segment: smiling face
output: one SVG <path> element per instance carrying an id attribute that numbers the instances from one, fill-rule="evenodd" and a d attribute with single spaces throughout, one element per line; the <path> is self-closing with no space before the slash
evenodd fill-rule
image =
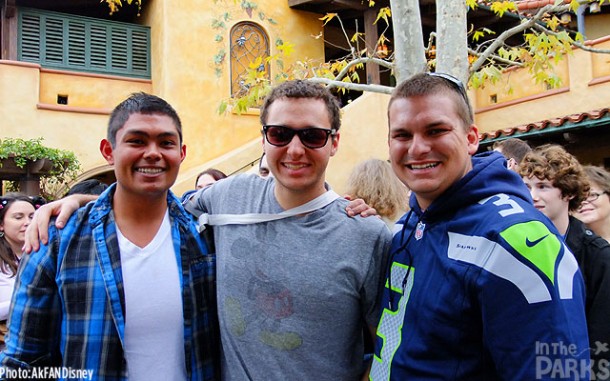
<path id="1" fill-rule="evenodd" d="M 308 148 L 303 145 L 296 133 L 290 143 L 282 147 L 273 146 L 263 136 L 263 147 L 270 170 L 276 180 L 275 194 L 282 207 L 300 205 L 326 192 L 324 185 L 325 173 L 330 157 L 336 153 L 338 147 L 339 135 L 329 138 L 325 146 L 314 149 Z M 296 130 L 314 127 L 326 129 L 331 129 L 331 123 L 329 113 L 323 100 L 312 98 L 281 98 L 276 100 L 268 107 L 266 124 L 285 126 Z"/>
<path id="2" fill-rule="evenodd" d="M 475 153 L 478 147 L 478 134 L 476 126 L 472 125 L 465 127 L 456 110 L 455 97 L 444 94 L 427 95 L 393 99 L 389 109 L 389 135 L 388 140 L 390 156 L 394 171 L 401 181 L 414 193 L 421 208 L 425 210 L 429 205 L 452 185 L 472 169 L 471 155 Z"/>
<path id="3" fill-rule="evenodd" d="M 4 237 L 16 254 L 22 253 L 20 249 L 24 243 L 26 229 L 32 220 L 35 209 L 33 205 L 26 201 L 17 200 L 11 203 L 6 212 L 3 219 L 0 223 L 0 231 L 4 232 Z M 18 251 L 14 251 L 17 247 Z"/>
<path id="4" fill-rule="evenodd" d="M 115 147 L 112 147 L 109 141 L 105 139 L 101 142 L 100 150 L 110 165 L 114 166 L 117 182 L 116 195 L 124 194 L 143 198 L 164 197 L 177 178 L 179 167 L 186 154 L 186 147 L 181 144 L 177 128 L 173 120 L 168 116 L 161 114 L 147 114 L 135 113 L 130 115 L 124 126 L 117 131 Z"/>
<path id="5" fill-rule="evenodd" d="M 584 201 L 582 203 L 580 207 L 575 214 L 575 217 L 582 221 L 584 223 L 590 226 L 596 226 L 599 224 L 603 224 L 607 225 L 610 224 L 610 196 L 606 193 L 603 190 L 599 185 L 591 182 L 590 197 Z M 599 195 L 595 200 L 590 201 L 593 194 Z"/>

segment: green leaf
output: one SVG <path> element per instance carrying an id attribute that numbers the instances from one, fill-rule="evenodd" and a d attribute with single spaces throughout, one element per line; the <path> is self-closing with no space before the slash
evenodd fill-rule
<path id="1" fill-rule="evenodd" d="M 226 111 L 228 105 L 226 101 L 221 101 L 221 102 L 218 108 L 218 114 L 223 115 Z"/>

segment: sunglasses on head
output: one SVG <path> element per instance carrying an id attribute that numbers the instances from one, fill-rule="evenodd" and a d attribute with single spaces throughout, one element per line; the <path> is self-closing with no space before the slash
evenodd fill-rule
<path id="1" fill-rule="evenodd" d="M 294 136 L 297 135 L 304 146 L 308 148 L 315 149 L 324 147 L 327 143 L 329 136 L 336 136 L 336 129 L 330 129 L 316 128 L 294 129 L 286 126 L 270 125 L 265 125 L 263 128 L 263 132 L 268 143 L 275 146 L 282 147 L 287 145 L 292 141 Z"/>
<path id="2" fill-rule="evenodd" d="M 457 78 L 451 75 L 444 73 L 430 72 L 432 73 L 426 73 L 430 76 L 440 78 L 451 84 L 451 85 L 462 97 L 466 103 L 469 113 L 472 114 L 471 106 L 468 97 L 464 84 Z"/>

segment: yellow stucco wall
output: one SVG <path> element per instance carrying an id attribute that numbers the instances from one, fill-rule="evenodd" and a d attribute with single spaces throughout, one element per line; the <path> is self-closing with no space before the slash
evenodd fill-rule
<path id="1" fill-rule="evenodd" d="M 39 102 L 48 105 L 56 105 L 59 95 L 68 97 L 68 106 L 72 107 L 87 108 L 101 111 L 108 111 L 130 94 L 137 91 L 152 91 L 150 80 L 129 79 L 124 77 L 117 77 L 79 73 L 69 73 L 64 71 L 48 70 L 42 69 L 40 75 Z"/>
<path id="2" fill-rule="evenodd" d="M 594 53 L 596 54 L 591 54 L 591 66 L 592 78 L 597 79 L 606 77 L 610 77 L 610 55 L 608 54 Z M 606 51 L 610 51 L 610 36 L 607 36 L 596 41 L 592 46 L 598 49 L 605 49 Z"/>
<path id="3" fill-rule="evenodd" d="M 527 78 L 528 74 L 522 69 L 509 72 L 508 78 L 509 84 L 501 84 L 480 90 L 470 91 L 470 96 L 475 106 L 475 120 L 481 132 L 488 132 L 552 118 L 608 107 L 610 96 L 610 70 L 608 62 L 610 56 L 606 55 L 589 53 L 580 49 L 574 49 L 572 54 L 566 57 L 561 69 L 557 72 L 563 80 L 562 86 L 557 89 L 546 90 Z M 489 94 L 496 91 L 501 93 L 501 86 L 511 87 L 525 96 L 518 98 L 513 97 L 504 99 L 499 95 L 497 104 L 492 105 L 489 101 Z M 610 44 L 607 39 L 600 39 L 591 46 L 598 48 L 607 49 Z"/>
<path id="4" fill-rule="evenodd" d="M 109 110 L 133 91 L 150 91 L 150 83 L 141 81 L 119 80 L 101 76 L 69 75 L 52 72 L 46 72 L 37 65 L 11 61 L 0 61 L 0 120 L 1 126 L 0 139 L 6 137 L 29 139 L 43 137 L 43 144 L 50 147 L 72 150 L 76 153 L 84 171 L 100 167 L 106 164 L 99 152 L 99 141 L 105 137 Z M 68 95 L 68 106 L 57 105 L 57 94 Z"/>
<path id="5" fill-rule="evenodd" d="M 209 0 L 149 0 L 137 23 L 151 27 L 151 49 L 152 79 L 147 81 L 87 75 L 66 71 L 41 70 L 39 66 L 5 61 L 0 61 L 0 111 L 2 127 L 0 137 L 33 138 L 43 136 L 45 145 L 74 151 L 83 165 L 83 171 L 88 172 L 106 166 L 98 150 L 99 142 L 105 135 L 108 112 L 131 92 L 138 91 L 151 92 L 167 100 L 176 108 L 182 119 L 187 155 L 174 190 L 179 193 L 192 188 L 196 174 L 212 164 L 226 172 L 232 172 L 256 159 L 261 153 L 260 144 L 251 144 L 261 136 L 257 112 L 240 115 L 229 112 L 221 116 L 216 111 L 221 101 L 230 95 L 230 83 L 228 54 L 220 68 L 222 74 L 217 77 L 213 57 L 221 50 L 229 51 L 229 33 L 232 26 L 239 21 L 257 22 L 268 34 L 272 54 L 276 54 L 275 41 L 279 38 L 296 46 L 295 52 L 284 62 L 286 67 L 296 60 L 323 59 L 323 41 L 314 39 L 322 30 L 322 23 L 316 15 L 290 9 L 286 0 L 260 0 L 251 17 L 232 0 L 216 2 Z M 224 30 L 213 29 L 212 21 L 225 13 L 231 15 Z M 57 105 L 57 95 L 68 95 L 68 108 Z M 219 33 L 224 39 L 220 44 L 213 39 Z M 271 76 L 277 74 L 277 67 L 271 66 Z M 262 21 L 259 13 L 264 11 L 266 18 Z M 272 18 L 277 25 L 267 19 Z"/>
<path id="6" fill-rule="evenodd" d="M 549 95 L 567 89 L 569 85 L 569 65 L 568 60 L 561 60 L 555 65 L 554 72 L 562 81 L 561 85 L 557 88 L 549 88 L 544 84 L 537 84 L 533 81 L 530 73 L 526 70 L 506 70 L 502 78 L 496 84 L 488 84 L 470 92 L 474 92 L 474 100 L 473 104 L 476 109 L 484 109 L 505 103 L 517 100 L 521 100 L 529 97 Z"/>
<path id="7" fill-rule="evenodd" d="M 341 195 L 344 191 L 346 182 L 354 166 L 362 161 L 373 158 L 385 160 L 389 159 L 387 140 L 387 106 L 389 99 L 389 95 L 370 93 L 366 93 L 343 108 L 341 133 L 338 152 L 330 161 L 327 171 L 327 182 Z"/>

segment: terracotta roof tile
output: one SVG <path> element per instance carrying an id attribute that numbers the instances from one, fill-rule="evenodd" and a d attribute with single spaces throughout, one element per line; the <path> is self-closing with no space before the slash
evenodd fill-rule
<path id="1" fill-rule="evenodd" d="M 514 127 L 488 132 L 482 132 L 479 136 L 481 142 L 502 137 L 508 137 L 517 134 L 521 134 L 529 132 L 533 130 L 543 130 L 549 128 L 555 128 L 560 127 L 567 123 L 579 123 L 588 120 L 596 120 L 606 116 L 610 118 L 610 107 L 605 107 L 607 108 L 598 109 L 586 112 L 573 114 L 562 117 L 549 119 L 541 121 L 520 125 Z"/>
<path id="2" fill-rule="evenodd" d="M 518 8 L 521 12 L 534 9 L 538 9 L 543 7 L 547 5 L 551 5 L 555 3 L 555 1 L 553 0 L 523 0 L 521 1 L 517 1 L 515 2 Z M 564 3 L 569 3 L 570 1 L 568 0 L 564 0 Z"/>

